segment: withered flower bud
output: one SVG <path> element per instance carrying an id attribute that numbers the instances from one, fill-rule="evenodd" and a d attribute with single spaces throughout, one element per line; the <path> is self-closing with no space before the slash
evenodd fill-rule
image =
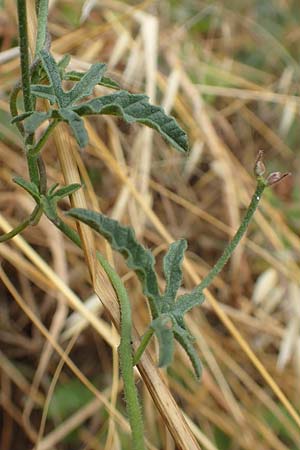
<path id="1" fill-rule="evenodd" d="M 254 172 L 256 176 L 262 176 L 265 172 L 265 166 L 262 160 L 263 156 L 263 152 L 264 151 L 260 150 L 257 157 L 254 168 Z"/>
<path id="2" fill-rule="evenodd" d="M 280 172 L 273 172 L 267 177 L 266 182 L 268 186 L 270 186 L 279 182 L 286 177 L 290 175 L 290 173 L 283 173 L 283 174 Z"/>

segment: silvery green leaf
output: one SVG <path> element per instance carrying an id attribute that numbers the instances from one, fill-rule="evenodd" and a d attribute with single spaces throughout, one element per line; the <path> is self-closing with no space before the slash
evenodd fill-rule
<path id="1" fill-rule="evenodd" d="M 158 340 L 159 346 L 159 367 L 163 367 L 168 366 L 172 362 L 174 350 L 174 335 L 172 330 L 173 326 L 172 319 L 166 314 L 162 314 L 152 322 L 150 326 L 153 330 Z"/>
<path id="2" fill-rule="evenodd" d="M 40 198 L 40 194 L 37 186 L 33 183 L 26 180 L 21 177 L 18 176 L 13 178 L 13 181 L 18 185 L 28 192 L 36 201 L 38 203 Z"/>
<path id="3" fill-rule="evenodd" d="M 57 64 L 57 65 L 61 78 L 63 78 L 65 71 L 70 62 L 71 58 L 71 55 L 67 54 L 61 58 L 61 59 Z"/>
<path id="4" fill-rule="evenodd" d="M 104 77 L 104 75 L 98 83 L 98 85 L 100 85 L 109 88 L 115 89 L 119 89 L 120 88 L 119 84 L 110 78 L 108 77 Z M 84 72 L 73 71 L 69 71 L 64 74 L 64 78 L 65 80 L 78 81 L 84 76 Z"/>
<path id="5" fill-rule="evenodd" d="M 30 115 L 26 120 L 25 118 L 24 125 L 25 131 L 29 134 L 30 134 L 34 133 L 41 124 L 52 116 L 52 111 L 47 111 L 49 112 L 35 112 Z"/>
<path id="6" fill-rule="evenodd" d="M 95 86 L 101 81 L 106 70 L 106 65 L 102 63 L 97 63 L 92 65 L 87 72 L 83 74 L 79 81 L 74 86 L 71 90 L 66 93 L 69 99 L 69 105 L 73 104 L 77 101 L 84 97 L 91 95 L 92 92 Z"/>
<path id="7" fill-rule="evenodd" d="M 193 345 L 191 338 L 191 336 L 188 331 L 176 324 L 174 324 L 174 326 L 173 331 L 176 339 L 181 345 L 188 355 L 190 359 L 194 369 L 196 377 L 199 379 L 201 378 L 202 368 L 202 367 L 198 354 Z"/>
<path id="8" fill-rule="evenodd" d="M 169 247 L 168 251 L 165 256 L 163 260 L 163 265 L 166 282 L 166 287 L 164 295 L 164 300 L 166 304 L 163 307 L 165 312 L 167 312 L 167 308 L 174 303 L 177 292 L 181 285 L 182 281 L 182 268 L 181 268 L 185 250 L 186 250 L 187 246 L 187 241 L 182 239 L 172 243 Z"/>
<path id="9" fill-rule="evenodd" d="M 57 101 L 56 97 L 54 94 L 53 90 L 52 85 L 31 85 L 31 93 L 36 96 L 38 97 L 47 99 L 52 104 L 56 103 Z"/>
<path id="10" fill-rule="evenodd" d="M 100 213 L 79 208 L 75 208 L 70 210 L 67 214 L 85 223 L 102 235 L 109 241 L 113 249 L 121 253 L 126 260 L 128 267 L 136 272 L 142 284 L 144 295 L 148 298 L 153 318 L 157 317 L 159 312 L 158 309 L 157 300 L 160 296 L 158 286 L 156 275 L 154 268 L 155 261 L 152 253 L 138 242 L 132 228 L 123 226 L 116 221 Z"/>
<path id="11" fill-rule="evenodd" d="M 77 183 L 74 183 L 67 186 L 65 186 L 52 192 L 51 197 L 55 199 L 59 200 L 72 194 L 78 190 L 82 187 L 82 185 Z"/>
<path id="12" fill-rule="evenodd" d="M 43 66 L 46 72 L 51 86 L 53 90 L 53 93 L 59 106 L 63 108 L 64 107 L 68 106 L 68 102 L 65 96 L 65 93 L 62 87 L 61 82 L 61 77 L 56 63 L 54 59 L 50 53 L 45 50 L 41 50 L 40 55 Z"/>
<path id="13" fill-rule="evenodd" d="M 194 290 L 189 293 L 183 295 L 178 297 L 173 310 L 173 314 L 175 314 L 179 316 L 182 316 L 194 307 L 199 305 L 202 304 L 205 299 L 205 297 L 202 291 L 201 289 L 201 291 L 196 287 Z"/>
<path id="14" fill-rule="evenodd" d="M 12 124 L 18 122 L 19 122 L 27 118 L 35 112 L 33 111 L 29 111 L 24 113 L 23 113 L 13 117 L 13 119 L 11 121 Z"/>
<path id="15" fill-rule="evenodd" d="M 76 140 L 78 144 L 81 148 L 84 148 L 88 143 L 88 136 L 86 130 L 84 126 L 84 123 L 80 116 L 75 112 L 70 109 L 64 108 L 62 108 L 57 111 L 62 119 L 68 123 L 72 130 Z"/>
<path id="16" fill-rule="evenodd" d="M 72 109 L 81 116 L 85 115 L 104 114 L 116 115 L 122 118 L 129 123 L 137 122 L 149 126 L 157 131 L 176 149 L 181 152 L 188 152 L 188 142 L 186 133 L 180 127 L 174 118 L 167 115 L 161 107 L 150 104 L 147 96 L 140 94 L 132 94 L 126 91 L 121 91 L 108 95 L 96 98 L 74 107 Z"/>

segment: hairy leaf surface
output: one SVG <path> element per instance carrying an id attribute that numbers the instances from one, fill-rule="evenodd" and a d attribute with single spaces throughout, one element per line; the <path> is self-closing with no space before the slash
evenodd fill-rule
<path id="1" fill-rule="evenodd" d="M 149 126 L 157 131 L 176 149 L 181 152 L 188 152 L 188 142 L 186 133 L 180 127 L 174 118 L 167 115 L 161 107 L 150 104 L 148 96 L 141 94 L 132 94 L 126 91 L 120 91 L 112 94 L 96 98 L 77 106 L 72 109 L 80 115 L 109 114 L 119 116 L 129 123 L 137 122 Z"/>
<path id="2" fill-rule="evenodd" d="M 120 225 L 117 221 L 110 218 L 100 213 L 79 208 L 74 208 L 67 214 L 87 224 L 107 239 L 110 243 L 113 249 L 121 253 L 127 261 L 127 265 L 136 272 L 142 284 L 144 294 L 149 300 L 152 314 L 154 318 L 157 317 L 158 311 L 157 312 L 156 300 L 160 297 L 156 275 L 154 268 L 155 261 L 152 253 L 138 242 L 132 228 Z"/>
<path id="3" fill-rule="evenodd" d="M 163 263 L 164 271 L 166 282 L 166 287 L 163 300 L 166 304 L 163 306 L 165 311 L 167 311 L 168 306 L 174 302 L 177 292 L 181 285 L 182 279 L 182 269 L 181 269 L 184 253 L 187 247 L 187 243 L 186 240 L 181 240 L 174 242 L 170 245 L 167 253 L 164 258 Z"/>

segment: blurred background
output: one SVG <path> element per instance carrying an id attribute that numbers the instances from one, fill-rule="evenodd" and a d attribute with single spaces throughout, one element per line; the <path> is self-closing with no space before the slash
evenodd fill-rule
<path id="1" fill-rule="evenodd" d="M 300 6 L 298 1 L 285 0 L 207 1 L 147 0 L 143 2 L 80 0 L 50 0 L 49 30 L 55 57 L 71 54 L 70 69 L 86 70 L 93 61 L 108 64 L 108 74 L 123 88 L 135 93 L 146 92 L 150 99 L 174 116 L 189 136 L 191 151 L 187 157 L 175 152 L 152 130 L 107 116 L 88 119 L 91 144 L 80 153 L 72 137 L 65 145 L 74 148 L 89 205 L 134 228 L 139 239 L 156 254 L 157 269 L 161 275 L 162 259 L 169 241 L 183 237 L 187 239 L 189 268 L 185 270 L 182 292 L 193 287 L 210 269 L 239 225 L 255 187 L 252 171 L 258 150 L 264 149 L 267 171 L 290 171 L 292 175 L 273 188 L 267 189 L 245 239 L 210 289 L 210 294 L 204 304 L 189 315 L 187 322 L 196 339 L 195 344 L 204 366 L 201 383 L 194 380 L 189 361 L 179 347 L 165 378 L 202 450 L 299 450 L 300 338 L 300 211 L 299 92 L 300 70 Z M 98 298 L 94 295 L 82 253 L 64 237 L 44 218 L 38 226 L 27 228 L 21 238 L 0 245 L 0 359 L 1 379 L 0 450 L 24 450 L 131 449 L 116 353 L 118 337 Z M 5 0 L 0 11 L 0 231 L 17 224 L 32 211 L 32 200 L 12 182 L 12 176 L 26 174 L 21 135 L 10 122 L 9 93 L 20 76 L 15 1 Z M 177 448 L 141 379 L 138 384 L 142 398 L 149 448 L 173 450 Z M 122 275 L 131 298 L 135 323 L 141 334 L 145 331 L 149 316 L 138 281 L 118 255 L 114 255 L 118 272 Z M 54 140 L 50 139 L 43 153 L 50 182 L 64 184 Z M 77 300 L 97 319 L 94 326 L 73 309 Z M 53 346 L 54 340 L 78 368 L 76 377 Z M 273 393 L 279 388 L 296 410 L 293 419 L 287 410 L 287 404 Z M 250 346 L 258 360 L 249 359 L 244 343 Z M 237 332 L 232 335 L 223 316 L 228 318 Z M 60 204 L 62 212 L 70 206 L 67 201 Z M 88 389 L 86 378 L 94 385 L 94 392 Z M 98 87 L 98 96 L 109 91 Z M 270 375 L 269 383 L 263 374 L 265 369 Z M 96 243 L 103 250 L 103 241 Z"/>

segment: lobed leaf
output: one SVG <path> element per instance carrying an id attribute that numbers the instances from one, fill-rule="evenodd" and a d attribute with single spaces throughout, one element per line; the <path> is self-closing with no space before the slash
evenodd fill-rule
<path id="1" fill-rule="evenodd" d="M 28 192 L 36 201 L 38 203 L 40 198 L 40 194 L 37 186 L 33 183 L 26 180 L 21 177 L 18 176 L 13 178 L 13 181 L 18 185 Z"/>
<path id="2" fill-rule="evenodd" d="M 31 85 L 31 93 L 36 96 L 38 97 L 47 99 L 51 104 L 53 104 L 57 102 L 57 100 L 53 90 L 52 85 Z"/>
<path id="3" fill-rule="evenodd" d="M 82 185 L 77 183 L 74 183 L 67 186 L 65 186 L 57 190 L 52 191 L 51 196 L 54 200 L 55 199 L 59 200 L 72 194 L 78 190 L 82 187 Z M 49 190 L 48 193 L 49 195 Z"/>
<path id="4" fill-rule="evenodd" d="M 190 359 L 194 369 L 196 377 L 199 379 L 201 378 L 202 368 L 202 366 L 198 355 L 197 352 L 194 347 L 191 340 L 191 337 L 188 331 L 179 326 L 180 325 L 175 324 L 173 330 L 176 339 L 181 345 L 188 355 Z"/>
<path id="5" fill-rule="evenodd" d="M 168 251 L 163 260 L 163 266 L 166 282 L 166 287 L 164 295 L 164 299 L 165 303 L 164 308 L 167 308 L 173 304 L 175 300 L 176 294 L 181 285 L 182 279 L 182 269 L 181 269 L 184 253 L 187 247 L 187 241 L 182 239 L 171 244 L 169 247 Z"/>
<path id="6" fill-rule="evenodd" d="M 85 147 L 88 143 L 88 136 L 86 130 L 84 126 L 84 123 L 80 116 L 77 113 L 70 109 L 64 108 L 60 108 L 58 112 L 61 118 L 68 123 L 72 130 L 78 144 L 81 148 Z"/>
<path id="7" fill-rule="evenodd" d="M 79 81 L 74 86 L 71 90 L 64 94 L 68 96 L 69 100 L 68 105 L 72 105 L 77 101 L 84 97 L 91 95 L 92 92 L 95 86 L 101 81 L 106 70 L 106 65 L 102 63 L 97 63 L 92 65 L 87 72 L 83 74 Z"/>
<path id="8" fill-rule="evenodd" d="M 61 78 L 57 64 L 52 56 L 49 52 L 45 50 L 41 50 L 40 55 L 42 62 L 44 68 L 46 72 L 51 86 L 53 90 L 53 93 L 60 107 L 64 107 L 68 105 L 65 97 L 65 93 L 62 87 L 61 82 Z"/>
<path id="9" fill-rule="evenodd" d="M 159 364 L 158 362 L 159 367 L 163 367 L 167 366 L 171 364 L 173 358 L 174 348 L 174 335 L 172 330 L 173 326 L 172 319 L 167 314 L 163 314 L 154 320 L 153 320 L 150 326 L 154 331 L 159 343 Z"/>
<path id="10" fill-rule="evenodd" d="M 155 261 L 152 253 L 139 243 L 132 228 L 120 225 L 117 221 L 110 218 L 100 213 L 79 208 L 75 208 L 70 210 L 67 214 L 85 223 L 102 235 L 109 241 L 113 249 L 118 251 L 125 257 L 128 267 L 134 270 L 141 281 L 143 287 L 143 291 L 145 295 L 149 300 L 152 315 L 155 319 L 159 313 L 158 309 L 157 300 L 160 296 L 158 286 L 154 265 Z"/>
<path id="11" fill-rule="evenodd" d="M 47 111 L 49 112 L 33 112 L 29 117 L 25 119 L 24 124 L 25 131 L 29 134 L 30 134 L 34 133 L 39 126 L 46 120 L 50 118 L 51 118 L 53 112 L 51 111 Z"/>
<path id="12" fill-rule="evenodd" d="M 67 54 L 65 54 L 57 64 L 58 69 L 61 77 L 63 79 L 65 71 L 70 62 L 71 58 L 71 55 Z"/>
<path id="13" fill-rule="evenodd" d="M 197 286 L 194 290 L 189 293 L 179 296 L 175 304 L 175 307 L 172 312 L 178 316 L 182 316 L 194 307 L 199 305 L 202 304 L 205 299 L 205 297 L 201 289 L 201 291 L 200 291 Z"/>
<path id="14" fill-rule="evenodd" d="M 105 87 L 115 89 L 119 89 L 120 85 L 109 77 L 104 77 L 104 75 L 99 83 L 98 81 L 98 85 L 101 85 Z M 64 74 L 64 80 L 79 81 L 84 76 L 84 72 L 73 71 L 69 71 Z"/>
<path id="15" fill-rule="evenodd" d="M 161 107 L 150 104 L 148 96 L 141 94 L 132 94 L 126 91 L 121 91 L 108 95 L 96 98 L 77 106 L 72 109 L 81 116 L 85 115 L 102 114 L 107 114 L 119 116 L 129 123 L 137 122 L 149 126 L 157 131 L 176 149 L 181 152 L 188 152 L 188 142 L 186 133 L 180 127 L 174 118 L 167 115 Z"/>
<path id="16" fill-rule="evenodd" d="M 12 120 L 11 121 L 12 124 L 18 122 L 22 121 L 30 116 L 35 112 L 33 111 L 30 111 L 14 116 Z"/>

